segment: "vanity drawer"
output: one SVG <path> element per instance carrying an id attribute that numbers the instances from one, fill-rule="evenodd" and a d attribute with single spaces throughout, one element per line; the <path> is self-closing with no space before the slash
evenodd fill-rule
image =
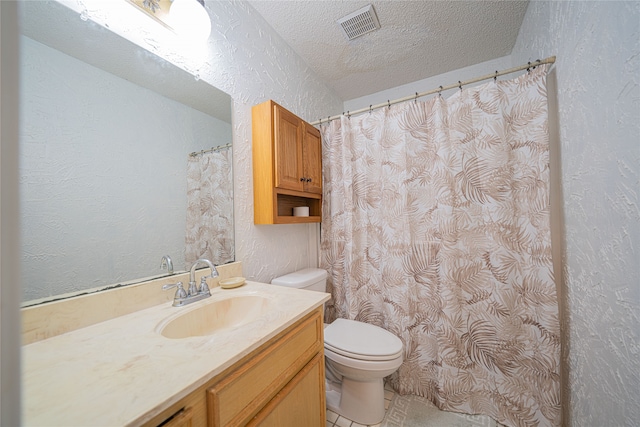
<path id="1" fill-rule="evenodd" d="M 210 426 L 235 426 L 244 425 L 254 416 L 317 354 L 323 355 L 323 336 L 322 311 L 316 310 L 303 321 L 281 337 L 275 339 L 273 343 L 226 376 L 207 390 L 207 404 Z"/>

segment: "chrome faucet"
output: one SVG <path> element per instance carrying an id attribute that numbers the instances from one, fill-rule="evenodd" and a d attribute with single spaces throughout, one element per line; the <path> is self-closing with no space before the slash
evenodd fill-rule
<path id="1" fill-rule="evenodd" d="M 205 259 L 199 259 L 195 261 L 190 270 L 189 293 L 190 295 L 194 293 L 201 292 L 206 292 L 210 294 L 208 286 L 206 283 L 206 278 L 214 278 L 220 276 L 216 268 L 209 260 Z M 211 271 L 211 275 L 201 278 L 200 288 L 196 287 L 195 276 L 195 270 L 198 264 L 203 263 L 207 264 Z"/>
<path id="2" fill-rule="evenodd" d="M 174 270 L 172 261 L 170 256 L 165 254 L 162 258 L 160 268 L 163 269 L 166 267 L 170 275 L 174 274 Z"/>
<path id="3" fill-rule="evenodd" d="M 190 278 L 188 291 L 184 289 L 181 281 L 175 284 L 168 284 L 163 286 L 163 290 L 177 288 L 174 298 L 173 306 L 180 307 L 206 298 L 211 296 L 211 292 L 206 282 L 206 278 L 211 278 L 218 277 L 219 275 L 215 266 L 208 259 L 198 259 L 192 266 L 190 270 Z M 195 277 L 195 270 L 198 264 L 205 263 L 211 270 L 211 274 L 208 276 L 202 276 L 199 288 L 196 284 Z"/>

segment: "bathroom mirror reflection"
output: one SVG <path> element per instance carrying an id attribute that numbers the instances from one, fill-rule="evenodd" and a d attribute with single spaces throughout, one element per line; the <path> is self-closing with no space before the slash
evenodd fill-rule
<path id="1" fill-rule="evenodd" d="M 20 192 L 23 300 L 26 305 L 88 290 L 139 281 L 168 274 L 167 269 L 161 269 L 162 256 L 170 255 L 175 271 L 186 270 L 190 257 L 198 258 L 204 249 L 213 254 L 211 261 L 218 265 L 234 261 L 233 222 L 233 197 L 231 171 L 231 100 L 228 95 L 110 31 L 56 2 L 21 2 L 20 79 Z M 187 249 L 185 241 L 202 233 L 198 224 L 211 224 L 219 221 L 221 241 L 191 242 Z M 208 198 L 213 211 L 200 212 L 198 197 Z M 188 154 L 214 148 L 212 152 L 192 156 Z"/>

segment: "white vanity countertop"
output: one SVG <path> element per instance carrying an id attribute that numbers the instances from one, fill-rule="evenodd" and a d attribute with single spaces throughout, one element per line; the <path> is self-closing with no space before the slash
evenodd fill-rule
<path id="1" fill-rule="evenodd" d="M 307 291 L 247 281 L 245 286 L 228 290 L 212 288 L 212 297 L 180 308 L 172 307 L 170 302 L 24 346 L 22 352 L 23 415 L 21 423 L 25 426 L 113 426 L 136 425 L 148 420 L 171 404 L 183 398 L 322 304 L 329 299 L 329 294 Z M 273 299 L 276 309 L 248 324 L 209 336 L 180 339 L 166 339 L 156 330 L 162 321 L 182 311 L 187 311 L 233 294 L 254 294 Z"/>

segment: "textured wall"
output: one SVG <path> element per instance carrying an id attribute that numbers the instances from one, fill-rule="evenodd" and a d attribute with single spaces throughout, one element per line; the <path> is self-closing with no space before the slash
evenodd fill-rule
<path id="1" fill-rule="evenodd" d="M 23 257 L 22 261 L 23 299 L 30 300 L 159 274 L 160 256 L 170 254 L 177 269 L 185 269 L 186 187 L 187 153 L 227 142 L 231 139 L 231 125 L 68 56 L 26 37 L 21 37 L 21 142 L 20 181 Z M 184 130 L 185 122 L 192 124 L 189 133 Z"/>
<path id="2" fill-rule="evenodd" d="M 277 275 L 314 265 L 318 262 L 314 242 L 317 238 L 318 225 L 268 225 L 254 226 L 253 221 L 253 197 L 251 141 L 251 106 L 272 99 L 307 121 L 340 112 L 342 103 L 338 96 L 321 83 L 290 47 L 280 39 L 251 6 L 243 2 L 206 2 L 213 22 L 214 57 L 209 65 L 210 71 L 200 75 L 210 77 L 213 84 L 231 95 L 234 105 L 234 181 L 237 259 L 242 261 L 246 277 L 268 282 Z"/>
<path id="3" fill-rule="evenodd" d="M 556 54 L 557 60 L 551 80 L 558 80 L 555 96 L 557 130 L 551 129 L 559 139 L 559 148 L 563 221 L 563 326 L 565 339 L 563 352 L 565 424 L 579 426 L 637 426 L 640 419 L 640 238 L 640 2 L 539 2 L 535 1 L 530 4 L 512 54 L 513 65 Z"/>

